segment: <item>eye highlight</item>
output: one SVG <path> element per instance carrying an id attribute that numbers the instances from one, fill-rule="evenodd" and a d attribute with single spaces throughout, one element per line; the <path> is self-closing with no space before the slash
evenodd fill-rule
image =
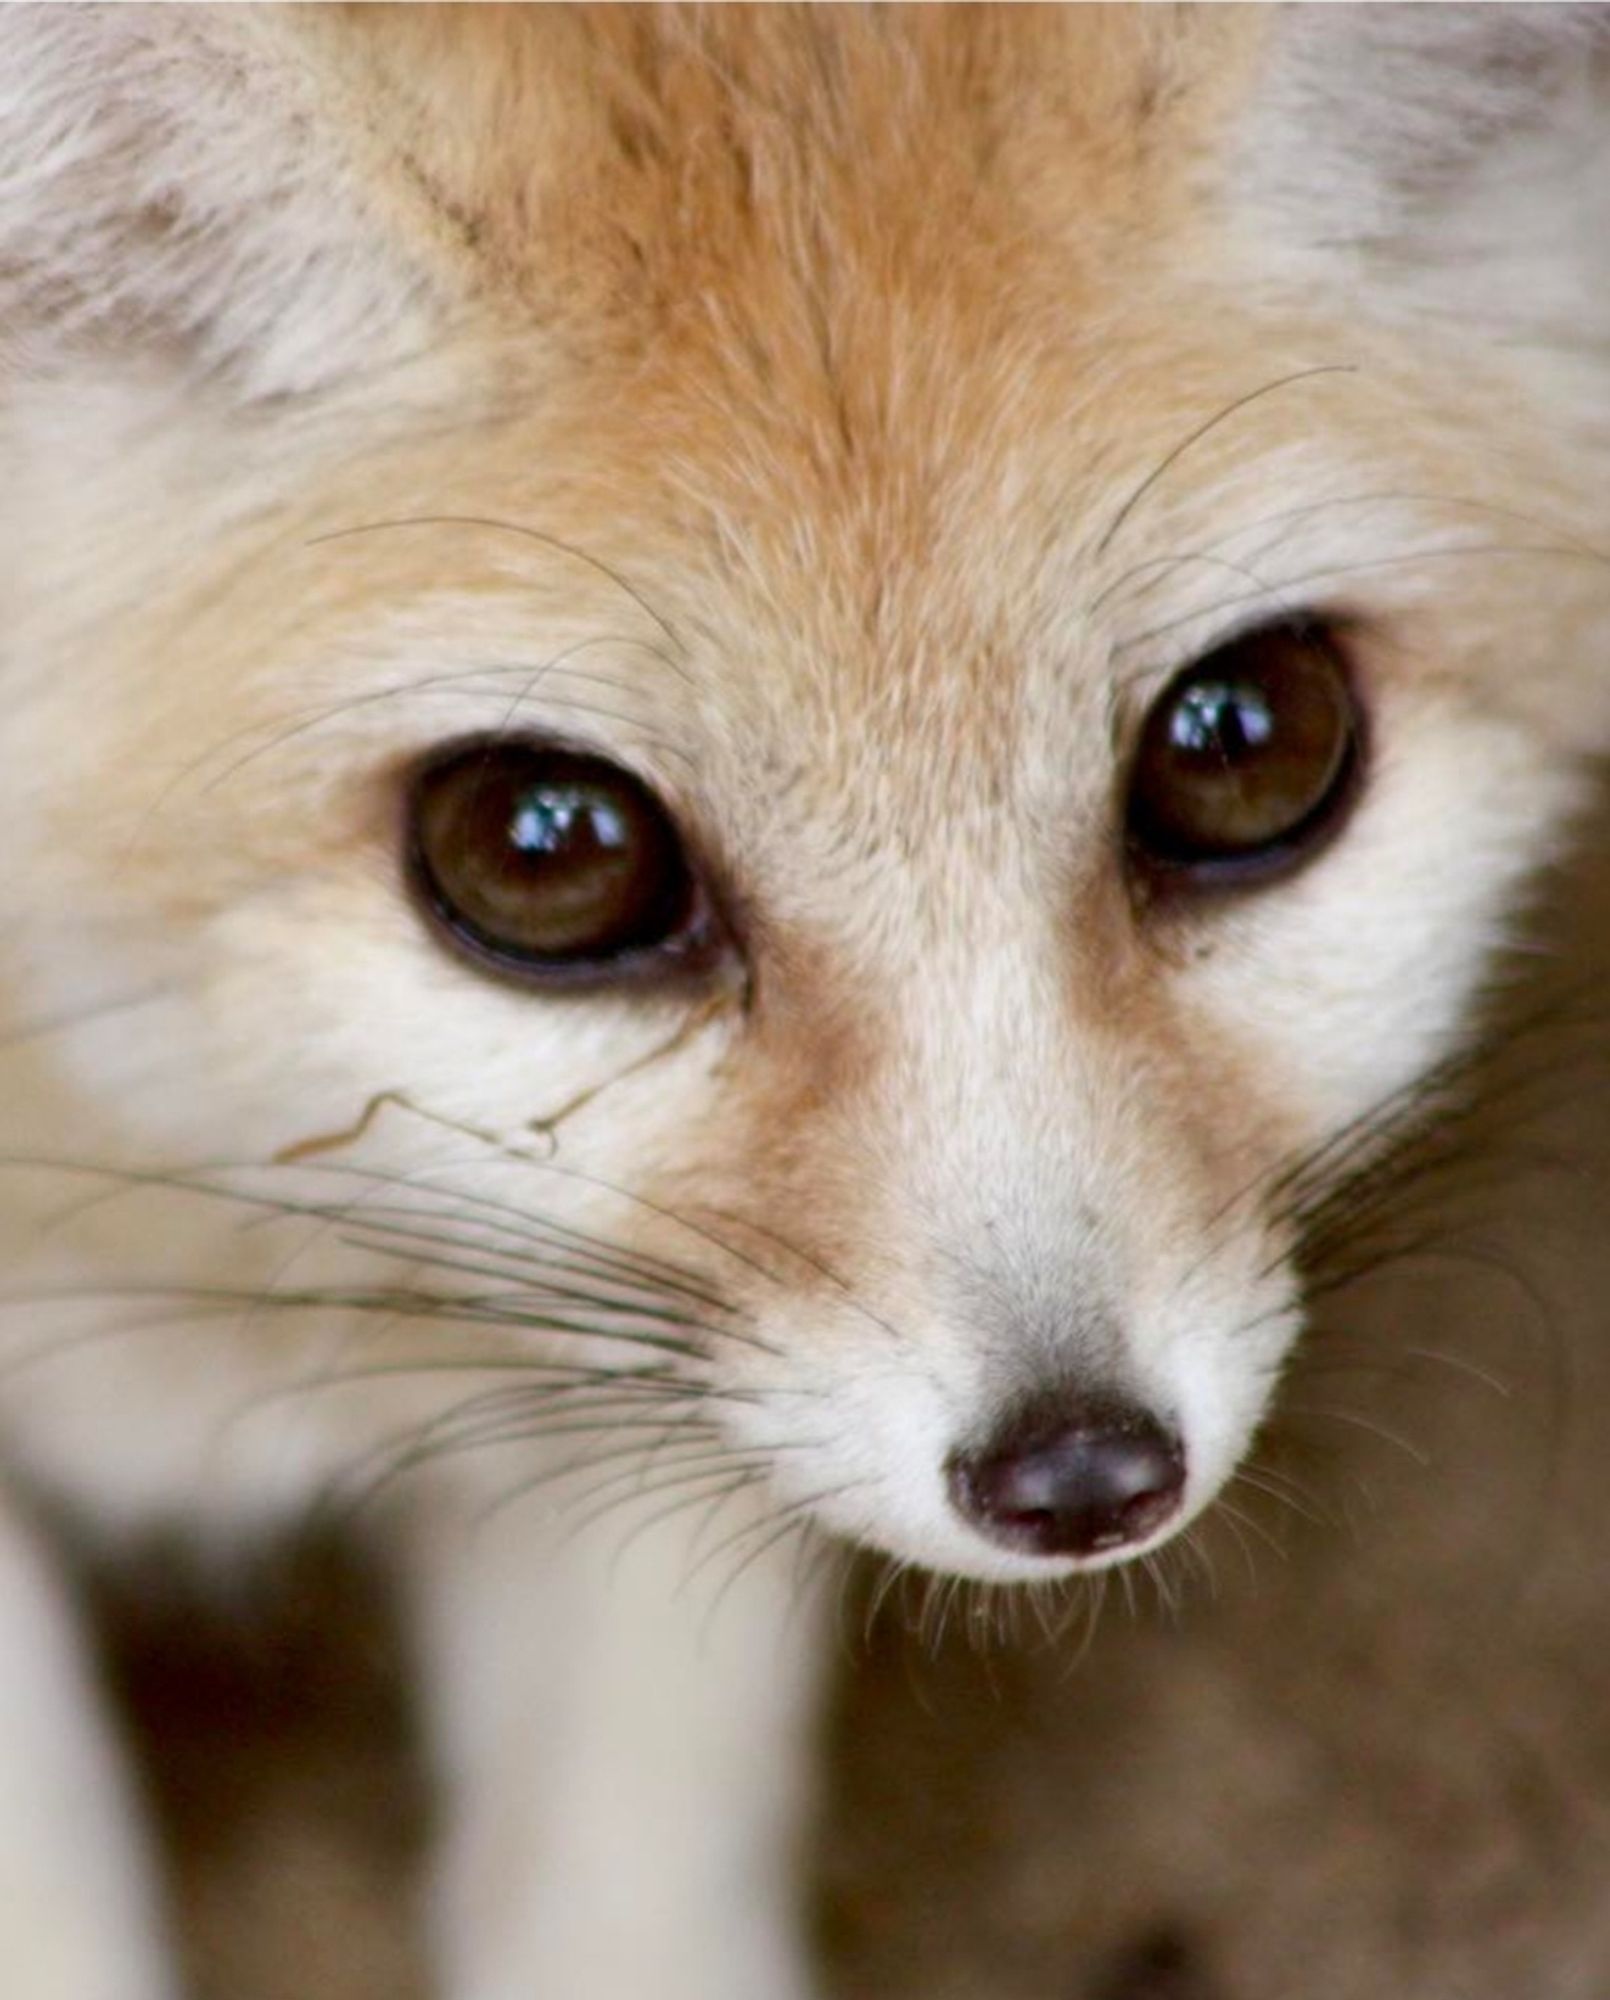
<path id="1" fill-rule="evenodd" d="M 1131 863 L 1166 884 L 1214 886 L 1277 876 L 1306 860 L 1337 826 L 1356 789 L 1362 734 L 1361 710 L 1335 636 L 1323 626 L 1286 624 L 1260 628 L 1226 644 L 1174 677 L 1146 715 L 1128 779 L 1125 834 Z"/>
<path id="2" fill-rule="evenodd" d="M 686 962 L 713 939 L 711 911 L 668 811 L 642 781 L 608 760 L 526 740 L 471 740 L 438 756 L 416 774 L 408 800 L 408 867 L 425 907 L 454 945 L 496 969 L 536 982 L 608 980 Z"/>

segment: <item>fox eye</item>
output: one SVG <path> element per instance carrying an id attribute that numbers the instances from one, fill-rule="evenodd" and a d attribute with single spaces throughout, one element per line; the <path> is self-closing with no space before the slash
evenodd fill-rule
<path id="1" fill-rule="evenodd" d="M 1163 880 L 1208 884 L 1268 878 L 1304 861 L 1337 825 L 1352 796 L 1360 759 L 1361 714 L 1335 637 L 1320 626 L 1282 624 L 1259 629 L 1231 641 L 1175 676 L 1145 717 L 1128 784 L 1127 840 L 1131 861 Z"/>
<path id="2" fill-rule="evenodd" d="M 640 780 L 607 760 L 532 742 L 501 739 L 468 741 L 439 756 L 415 774 L 408 812 L 409 867 L 429 913 L 457 946 L 497 969 L 535 981 L 615 978 L 690 958 L 712 933 L 708 906 L 668 811 Z"/>

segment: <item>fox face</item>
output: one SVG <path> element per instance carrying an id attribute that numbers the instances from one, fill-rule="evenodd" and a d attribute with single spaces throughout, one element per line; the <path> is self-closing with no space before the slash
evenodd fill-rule
<path id="1" fill-rule="evenodd" d="M 814 1521 L 907 1562 L 1025 1581 L 1132 1558 L 1188 1526 L 1245 1456 L 1302 1321 L 1293 1256 L 1311 1208 L 1388 1138 L 1451 1049 L 1526 877 L 1552 848 L 1604 732 L 1609 605 L 1603 186 L 1584 161 L 1595 10 L 1456 23 L 1453 107 L 1442 122 L 1372 85 L 1419 75 L 1413 25 L 1113 11 L 648 16 L 328 11 L 267 17 L 35 16 L 19 29 L 8 255 L 4 651 L 13 1154 L 124 1176 L 70 1245 L 125 1295 L 93 1310 L 110 1327 L 169 1286 L 221 1301 L 224 1389 L 296 1377 L 334 1324 L 362 1359 L 464 1372 L 522 1359 L 547 1400 L 503 1429 L 480 1401 L 463 1439 L 644 1433 L 699 1498 L 763 1486 L 779 1531 Z M 57 1479 L 80 1432 L 41 1386 L 19 1448 Z M 160 1427 L 212 1402 L 155 1391 L 146 1346 L 100 1345 Z M 380 1380 L 332 1434 L 396 1426 L 395 1381 Z M 82 50 L 97 36 L 118 49 L 87 109 Z M 1353 145 L 1362 97 L 1382 134 Z"/>

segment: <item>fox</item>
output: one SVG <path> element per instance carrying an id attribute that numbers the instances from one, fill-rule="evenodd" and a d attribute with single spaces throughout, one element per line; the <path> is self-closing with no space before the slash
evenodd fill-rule
<path id="1" fill-rule="evenodd" d="M 17 2000 L 174 2000 L 180 1973 L 154 1855 L 60 1558 L 64 1536 L 107 1559 L 174 1527 L 220 1575 L 325 1506 L 359 1522 L 397 1579 L 439 1807 L 428 1922 L 447 2000 L 802 2000 L 823 1988 L 802 1939 L 796 1868 L 839 1547 L 1005 1592 L 1068 1592 L 1182 1546 L 1253 1448 L 1303 1324 L 1301 1244 L 1353 1178 L 1435 1106 L 1532 881 L 1568 835 L 1610 736 L 1610 11 L 1601 7 L 71 7 L 0 11 L 0 1465 L 0 1962 Z"/>

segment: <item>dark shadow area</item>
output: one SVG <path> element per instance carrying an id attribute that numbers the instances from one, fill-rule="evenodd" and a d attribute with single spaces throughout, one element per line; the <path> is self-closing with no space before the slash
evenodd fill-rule
<path id="1" fill-rule="evenodd" d="M 246 1583 L 232 1577 L 226 1596 L 211 1588 L 183 1550 L 152 1549 L 133 1564 L 95 1578 L 108 1676 L 132 1718 L 142 1780 L 163 1835 L 197 2000 L 424 2000 L 417 1888 L 428 1817 L 394 1610 L 381 1577 L 354 1549 L 326 1542 L 259 1559 Z"/>

